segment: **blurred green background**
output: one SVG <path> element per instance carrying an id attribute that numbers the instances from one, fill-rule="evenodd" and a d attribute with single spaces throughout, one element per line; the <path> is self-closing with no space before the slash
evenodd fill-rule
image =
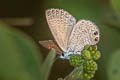
<path id="1" fill-rule="evenodd" d="M 45 17 L 45 10 L 51 8 L 61 8 L 67 11 L 73 15 L 77 20 L 84 19 L 88 19 L 96 23 L 98 26 L 100 30 L 101 34 L 101 39 L 99 44 L 98 45 L 98 49 L 101 51 L 102 55 L 101 59 L 98 62 L 98 70 L 96 74 L 94 79 L 97 80 L 120 80 L 120 57 L 120 6 L 120 0 L 1 0 L 0 3 L 0 21 L 4 22 L 6 24 L 0 23 L 0 80 L 30 80 L 43 80 L 38 78 L 40 72 L 39 67 L 41 64 L 45 59 L 48 54 L 48 50 L 39 45 L 38 41 L 41 40 L 49 40 L 54 39 L 50 31 L 47 23 Z M 50 71 L 50 74 L 48 80 L 55 80 L 60 77 L 64 77 L 70 73 L 73 69 L 74 68 L 70 65 L 68 61 L 59 59 L 56 59 Z M 37 78 L 32 78 L 33 74 Z M 24 64 L 24 69 L 20 66 L 23 66 Z M 29 36 L 31 38 L 26 38 Z M 5 76 L 9 74 L 7 77 Z M 25 70 L 28 69 L 27 71 Z M 23 75 L 20 74 L 22 73 Z M 17 78 L 14 77 L 19 77 Z"/>

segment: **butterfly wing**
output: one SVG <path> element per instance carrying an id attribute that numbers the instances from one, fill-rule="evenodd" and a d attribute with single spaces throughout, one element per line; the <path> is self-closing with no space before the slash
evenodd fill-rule
<path id="1" fill-rule="evenodd" d="M 44 47 L 50 50 L 50 49 L 54 48 L 55 49 L 57 54 L 61 55 L 62 53 L 62 51 L 58 46 L 55 41 L 51 40 L 46 40 L 44 41 L 39 41 L 40 44 Z"/>
<path id="2" fill-rule="evenodd" d="M 61 9 L 50 9 L 46 10 L 46 16 L 49 27 L 57 43 L 62 50 L 65 51 L 67 50 L 67 46 L 68 40 L 69 37 L 73 27 L 76 23 L 76 22 L 75 18 L 66 11 L 65 11 Z"/>
<path id="3" fill-rule="evenodd" d="M 99 41 L 100 33 L 98 27 L 92 22 L 88 20 L 81 20 L 79 21 L 78 21 L 76 25 L 74 27 L 71 33 L 71 35 L 69 39 L 68 45 L 68 49 L 74 51 L 82 51 L 82 49 L 83 49 L 85 45 L 94 45 L 98 43 Z"/>

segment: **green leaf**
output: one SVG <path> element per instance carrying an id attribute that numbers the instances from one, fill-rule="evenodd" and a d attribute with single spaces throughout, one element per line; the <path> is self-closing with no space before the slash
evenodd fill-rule
<path id="1" fill-rule="evenodd" d="M 18 52 L 19 50 L 21 60 L 22 60 L 23 65 L 26 71 L 30 73 L 34 78 L 35 80 L 39 80 L 40 78 L 40 71 L 41 59 L 40 61 L 41 57 L 40 59 L 40 54 L 37 53 L 39 53 L 38 49 L 37 49 L 35 44 L 29 37 L 18 31 L 14 31 L 16 30 L 10 32 L 10 34 L 12 39 L 16 45 Z"/>
<path id="2" fill-rule="evenodd" d="M 1 23 L 0 24 L 0 80 L 40 80 L 40 59 L 38 59 L 37 54 L 39 53 L 37 49 L 36 50 L 36 46 L 32 40 L 22 33 L 14 29 L 9 29 L 11 28 L 6 25 Z"/>
<path id="3" fill-rule="evenodd" d="M 120 0 L 111 0 L 111 4 L 116 13 L 119 18 L 120 18 Z"/>
<path id="4" fill-rule="evenodd" d="M 55 50 L 53 48 L 49 53 L 46 59 L 43 64 L 42 69 L 41 67 L 41 71 L 42 75 L 41 73 L 41 79 L 39 80 L 47 80 L 50 72 L 50 70 L 54 61 L 55 56 L 56 54 L 55 55 Z"/>
<path id="5" fill-rule="evenodd" d="M 21 74 L 23 71 L 23 67 L 20 65 L 22 64 L 20 60 L 18 52 L 16 48 L 15 44 L 13 44 L 13 42 L 10 37 L 9 35 L 9 31 L 10 32 L 8 28 L 6 28 L 6 25 L 0 24 L 0 79 L 5 80 L 13 80 L 15 79 L 18 80 L 16 79 L 20 78 Z"/>
<path id="6" fill-rule="evenodd" d="M 120 49 L 118 50 L 117 50 L 114 52 L 113 53 L 109 58 L 107 69 L 108 80 L 120 80 Z"/>

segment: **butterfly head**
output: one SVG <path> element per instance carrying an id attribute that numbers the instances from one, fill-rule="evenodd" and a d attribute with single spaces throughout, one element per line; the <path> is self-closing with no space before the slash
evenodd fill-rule
<path id="1" fill-rule="evenodd" d="M 64 59 L 68 59 L 69 60 L 73 53 L 74 54 L 73 52 L 72 52 L 63 52 L 61 56 L 59 56 L 59 58 Z"/>
<path id="2" fill-rule="evenodd" d="M 81 55 L 81 52 L 79 51 L 75 52 L 77 51 L 70 51 L 66 52 L 63 52 L 61 56 L 59 56 L 59 58 L 64 59 L 68 59 L 68 61 L 73 54 L 77 54 Z"/>
<path id="3" fill-rule="evenodd" d="M 59 58 L 64 59 L 66 58 L 64 54 L 62 53 L 61 57 L 60 55 Z"/>

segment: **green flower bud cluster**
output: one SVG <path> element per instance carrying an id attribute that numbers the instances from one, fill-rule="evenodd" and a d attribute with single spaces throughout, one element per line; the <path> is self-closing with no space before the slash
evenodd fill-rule
<path id="1" fill-rule="evenodd" d="M 87 60 L 89 61 L 85 61 L 83 65 L 83 76 L 88 79 L 93 78 L 95 73 L 97 69 L 97 65 L 95 61 L 93 60 Z"/>
<path id="2" fill-rule="evenodd" d="M 98 51 L 96 46 L 94 46 L 86 45 L 81 53 L 81 55 L 77 54 L 73 54 L 70 58 L 70 62 L 72 66 L 77 67 L 78 67 L 82 66 L 83 68 L 83 72 L 82 73 L 84 74 L 82 74 L 84 78 L 89 79 L 93 78 L 95 73 L 97 69 L 97 62 L 96 64 L 95 60 L 98 60 L 101 56 L 100 52 Z"/>
<path id="3" fill-rule="evenodd" d="M 86 78 L 88 80 L 94 77 L 94 74 L 87 73 L 83 73 L 84 78 Z"/>
<path id="4" fill-rule="evenodd" d="M 83 64 L 83 60 L 81 56 L 79 54 L 75 54 L 71 56 L 70 61 L 71 65 L 75 67 L 78 67 L 82 65 Z"/>
<path id="5" fill-rule="evenodd" d="M 93 59 L 94 60 L 98 60 L 101 56 L 100 52 L 98 51 L 96 46 L 92 46 L 86 45 L 83 50 L 82 53 L 83 58 L 86 60 Z"/>
<path id="6" fill-rule="evenodd" d="M 83 67 L 84 65 L 84 71 L 90 73 L 95 73 L 93 72 L 97 70 L 97 65 L 95 61 L 94 60 L 90 60 L 85 62 L 84 61 Z"/>

